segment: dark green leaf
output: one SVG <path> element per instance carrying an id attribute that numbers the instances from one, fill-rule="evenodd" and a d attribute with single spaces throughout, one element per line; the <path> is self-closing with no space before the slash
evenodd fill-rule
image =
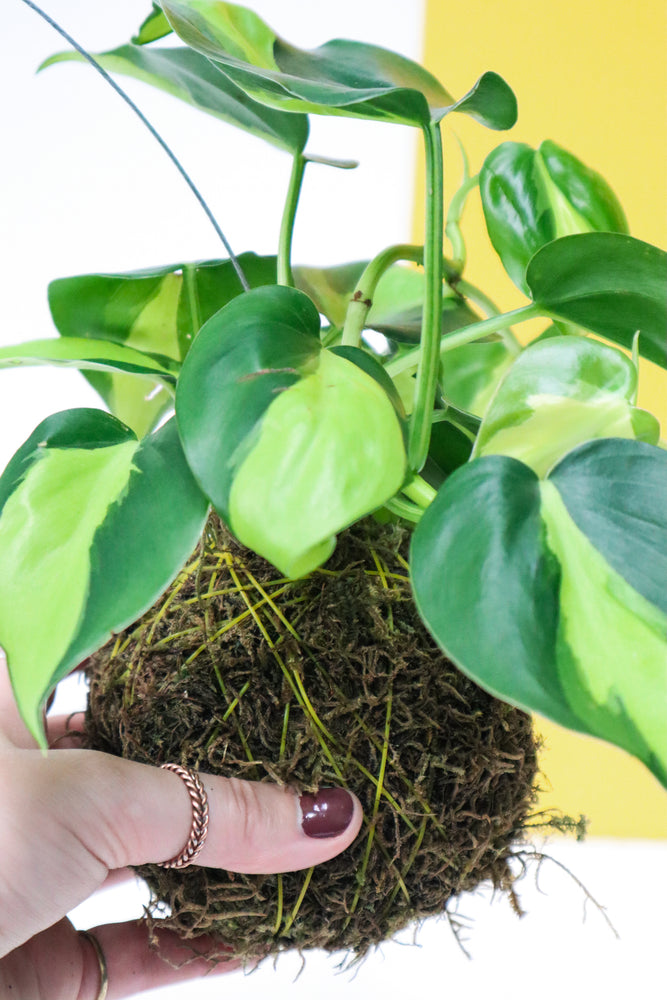
<path id="1" fill-rule="evenodd" d="M 577 157 L 550 140 L 544 140 L 537 151 L 549 181 L 557 187 L 562 197 L 576 215 L 571 218 L 572 223 L 576 223 L 577 217 L 585 222 L 591 231 L 629 233 L 628 222 L 620 202 L 608 183 L 599 173 L 584 165 Z M 571 235 L 563 230 L 568 223 L 564 215 L 564 205 L 551 195 L 556 215 L 557 235 Z"/>
<path id="2" fill-rule="evenodd" d="M 197 108 L 260 137 L 276 146 L 294 152 L 302 152 L 308 137 L 308 122 L 305 115 L 284 113 L 253 100 L 207 58 L 189 48 L 147 48 L 131 45 L 126 45 L 108 52 L 98 54 L 94 57 L 107 72 L 129 76 L 159 88 Z M 76 51 L 67 51 L 50 57 L 39 67 L 42 69 L 59 62 L 68 61 L 86 62 Z"/>
<path id="3" fill-rule="evenodd" d="M 441 420 L 433 424 L 429 449 L 429 458 L 443 474 L 437 483 L 437 489 L 442 483 L 446 476 L 469 460 L 473 443 L 470 434 L 465 432 L 460 426 L 447 420 Z M 428 477 L 428 464 L 421 473 L 433 486 L 434 484 Z"/>
<path id="4" fill-rule="evenodd" d="M 546 715 L 561 724 L 614 742 L 640 758 L 663 783 L 667 783 L 667 619 L 665 600 L 667 536 L 667 454 L 661 449 L 635 441 L 608 439 L 589 442 L 567 455 L 542 483 L 528 467 L 512 458 L 491 456 L 474 460 L 450 475 L 414 532 L 411 554 L 413 587 L 420 614 L 446 653 L 479 684 L 509 702 Z"/>
<path id="5" fill-rule="evenodd" d="M 667 348 L 665 338 L 667 326 L 667 254 L 658 248 L 625 235 L 608 233 L 589 233 L 564 237 L 544 246 L 531 260 L 525 277 L 534 302 L 555 318 L 572 322 L 631 349 L 635 332 L 640 331 L 639 350 L 642 355 L 662 366 L 667 366 Z"/>
<path id="6" fill-rule="evenodd" d="M 162 7 L 173 28 L 186 44 L 213 60 L 250 96 L 269 105 L 289 111 L 350 115 L 422 126 L 439 121 L 452 110 L 464 111 L 492 128 L 510 128 L 516 120 L 516 104 L 510 88 L 497 74 L 486 73 L 460 101 L 456 102 L 429 72 L 405 57 L 365 43 L 335 40 L 313 50 L 298 49 L 280 38 L 253 12 L 241 6 L 216 0 L 164 0 Z"/>
<path id="7" fill-rule="evenodd" d="M 617 439 L 598 444 L 590 442 L 562 460 L 550 477 L 557 487 L 567 508 L 576 524 L 614 569 L 626 579 L 634 589 L 667 615 L 667 547 L 665 543 L 665 530 L 667 490 L 667 452 L 645 443 Z"/>
<path id="8" fill-rule="evenodd" d="M 617 198 L 605 180 L 575 157 L 552 141 L 544 141 L 537 151 L 524 143 L 504 142 L 488 156 L 480 173 L 480 190 L 487 228 L 491 241 L 508 273 L 517 286 L 528 293 L 525 273 L 530 259 L 543 245 L 559 237 L 590 231 L 627 232 L 627 222 Z"/>
<path id="9" fill-rule="evenodd" d="M 558 566 L 542 543 L 539 484 L 532 470 L 512 459 L 491 457 L 469 463 L 450 475 L 414 531 L 411 549 L 412 580 L 418 609 L 428 627 L 445 651 L 458 665 L 494 694 L 549 716 L 564 725 L 576 728 L 577 720 L 564 701 L 555 671 L 555 648 L 558 619 Z"/>

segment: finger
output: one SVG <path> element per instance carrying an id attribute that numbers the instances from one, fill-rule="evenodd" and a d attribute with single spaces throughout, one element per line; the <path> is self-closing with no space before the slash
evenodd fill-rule
<path id="1" fill-rule="evenodd" d="M 147 926 L 131 920 L 130 922 L 100 926 L 92 931 L 99 944 L 104 960 L 108 982 L 107 1000 L 120 1000 L 140 992 L 208 975 L 231 971 L 239 967 L 239 962 L 224 952 L 212 938 L 204 936 L 185 942 L 169 931 L 157 930 L 151 943 Z M 93 1000 L 99 995 L 102 978 L 102 968 L 95 946 L 74 928 L 68 919 L 63 919 L 0 959 L 0 996 L 25 1000 Z"/>
<path id="2" fill-rule="evenodd" d="M 109 986 L 107 1000 L 118 1000 L 144 991 L 198 978 L 202 976 L 234 971 L 242 964 L 224 951 L 211 937 L 204 936 L 185 942 L 172 932 L 164 930 L 156 931 L 157 948 L 151 945 L 147 926 L 132 922 L 113 924 L 93 928 L 91 932 L 98 941 L 106 962 Z M 78 935 L 79 945 L 84 947 L 84 977 L 79 1000 L 95 1000 L 100 986 L 100 964 L 95 950 L 83 936 Z"/>
<path id="3" fill-rule="evenodd" d="M 47 741 L 50 749 L 82 749 L 85 732 L 85 712 L 76 712 L 68 715 L 47 716 L 46 725 Z"/>
<path id="4" fill-rule="evenodd" d="M 55 769 L 50 787 L 57 796 L 52 805 L 59 810 L 62 824 L 75 825 L 77 837 L 110 869 L 153 862 L 164 862 L 178 855 L 189 838 L 193 810 L 185 784 L 175 773 L 91 751 L 73 751 L 50 754 L 48 760 Z M 203 774 L 199 775 L 209 797 L 209 832 L 196 864 L 247 873 L 274 873 L 301 869 L 330 859 L 349 846 L 358 833 L 362 819 L 361 805 L 355 796 L 342 789 L 322 789 L 317 796 L 298 796 L 292 788 Z"/>

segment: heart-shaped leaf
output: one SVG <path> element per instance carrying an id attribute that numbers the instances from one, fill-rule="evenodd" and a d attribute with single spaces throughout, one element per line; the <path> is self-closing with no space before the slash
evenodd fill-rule
<path id="1" fill-rule="evenodd" d="M 116 49 L 95 55 L 96 61 L 108 72 L 128 76 L 157 87 L 195 107 L 263 139 L 278 147 L 293 152 L 302 152 L 308 137 L 308 121 L 305 115 L 291 114 L 269 107 L 252 99 L 207 58 L 189 48 L 149 48 L 133 45 L 125 45 Z M 40 70 L 62 61 L 87 62 L 77 51 L 65 51 L 49 58 L 40 66 Z"/>
<path id="2" fill-rule="evenodd" d="M 578 159 L 552 141 L 544 141 L 536 151 L 526 144 L 508 141 L 499 146 L 489 154 L 480 172 L 480 191 L 488 233 L 492 243 L 510 277 L 521 290 L 527 294 L 526 269 L 531 258 L 541 247 L 559 237 L 592 231 L 628 233 L 627 221 L 616 196 L 601 175 L 587 167 Z"/>
<path id="3" fill-rule="evenodd" d="M 457 470 L 443 485 L 414 532 L 411 553 L 413 587 L 420 614 L 445 652 L 474 680 L 506 701 L 547 716 L 563 725 L 614 742 L 639 758 L 667 785 L 667 587 L 667 455 L 663 450 L 637 441 L 609 439 L 590 442 L 569 453 L 542 482 L 527 466 L 509 457 L 482 457 Z"/>
<path id="4" fill-rule="evenodd" d="M 299 49 L 280 38 L 255 14 L 246 8 L 219 0 L 163 0 L 162 7 L 173 29 L 186 44 L 216 62 L 232 80 L 256 100 L 287 111 L 363 117 L 424 127 L 443 118 L 452 111 L 466 112 L 492 129 L 511 128 L 516 119 L 516 101 L 510 88 L 497 74 L 485 73 L 464 97 L 457 102 L 430 73 L 409 59 L 373 45 L 345 40 L 334 40 L 314 50 Z"/>
<path id="5" fill-rule="evenodd" d="M 94 274 L 69 277 L 52 281 L 48 292 L 50 309 L 58 331 L 64 338 L 104 340 L 160 358 L 166 366 L 172 358 L 178 368 L 203 322 L 242 290 L 231 261 L 217 261 L 174 264 L 158 268 L 115 274 Z M 120 374 L 93 372 L 86 377 L 114 414 L 141 436 L 152 429 L 173 403 L 172 397 L 159 382 L 148 383 Z M 243 254 L 238 259 L 252 287 L 275 282 L 276 270 L 275 258 Z"/>
<path id="6" fill-rule="evenodd" d="M 271 561 L 287 576 L 300 576 L 321 564 L 332 552 L 337 532 L 392 497 L 402 485 L 406 466 L 402 427 L 395 405 L 383 384 L 387 374 L 371 356 L 364 356 L 363 367 L 347 356 L 322 349 L 319 336 L 319 315 L 312 301 L 296 289 L 277 286 L 250 292 L 230 303 L 203 326 L 184 364 L 177 390 L 176 413 L 188 461 L 204 492 L 240 540 Z"/>
<path id="7" fill-rule="evenodd" d="M 631 349 L 635 334 L 639 332 L 639 352 L 662 367 L 667 367 L 667 348 L 665 337 L 667 326 L 667 254 L 656 247 L 622 234 L 606 233 L 588 233 L 564 237 L 546 245 L 531 259 L 526 275 L 528 289 L 535 303 L 554 318 L 572 322 Z"/>
<path id="8" fill-rule="evenodd" d="M 141 442 L 115 418 L 98 410 L 82 409 L 61 412 L 43 421 L 12 459 L 0 480 L 0 644 L 5 651 L 17 705 L 30 731 L 43 746 L 42 706 L 52 687 L 79 662 L 150 607 L 180 569 L 201 534 L 208 506 L 186 463 L 173 419 Z"/>
<path id="9" fill-rule="evenodd" d="M 570 450 L 586 441 L 601 437 L 638 438 L 656 445 L 660 432 L 659 422 L 650 414 L 633 406 L 637 388 L 637 371 L 632 361 L 617 349 L 583 337 L 569 336 L 552 338 L 533 343 L 515 360 L 498 389 L 484 417 L 473 451 L 473 456 L 500 454 L 512 456 L 529 466 L 541 477 Z"/>

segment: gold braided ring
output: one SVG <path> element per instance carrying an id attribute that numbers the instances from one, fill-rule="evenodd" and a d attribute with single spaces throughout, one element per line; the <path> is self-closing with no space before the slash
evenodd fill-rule
<path id="1" fill-rule="evenodd" d="M 199 854 L 205 842 L 208 831 L 209 815 L 207 794 L 196 771 L 185 768 L 173 763 L 166 763 L 161 768 L 171 771 L 182 778 L 190 797 L 192 808 L 192 819 L 189 837 L 184 847 L 180 853 L 169 861 L 158 863 L 160 867 L 182 869 L 193 863 Z"/>
<path id="2" fill-rule="evenodd" d="M 108 976 L 107 963 L 101 946 L 97 938 L 90 932 L 82 929 L 78 934 L 89 941 L 95 952 L 99 966 L 100 978 L 100 986 L 95 1000 L 106 1000 L 108 989 Z"/>

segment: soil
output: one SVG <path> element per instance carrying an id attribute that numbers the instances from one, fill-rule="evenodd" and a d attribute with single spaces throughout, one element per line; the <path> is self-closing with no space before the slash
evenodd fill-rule
<path id="1" fill-rule="evenodd" d="M 529 716 L 487 695 L 444 657 L 421 622 L 411 597 L 407 564 L 408 532 L 367 519 L 343 534 L 327 566 L 298 581 L 286 581 L 272 566 L 236 542 L 215 517 L 211 518 L 197 553 L 151 612 L 90 659 L 91 690 L 87 737 L 92 747 L 146 763 L 176 762 L 211 773 L 284 783 L 312 793 L 320 786 L 342 785 L 354 791 L 364 806 L 365 821 L 358 839 L 344 854 L 312 870 L 268 876 L 250 876 L 194 866 L 179 872 L 146 865 L 138 870 L 150 886 L 153 900 L 148 919 L 161 919 L 187 939 L 211 932 L 239 955 L 256 957 L 290 948 L 346 949 L 359 956 L 415 919 L 444 913 L 459 894 L 486 882 L 513 895 L 511 860 L 520 843 L 535 797 L 536 745 Z"/>

